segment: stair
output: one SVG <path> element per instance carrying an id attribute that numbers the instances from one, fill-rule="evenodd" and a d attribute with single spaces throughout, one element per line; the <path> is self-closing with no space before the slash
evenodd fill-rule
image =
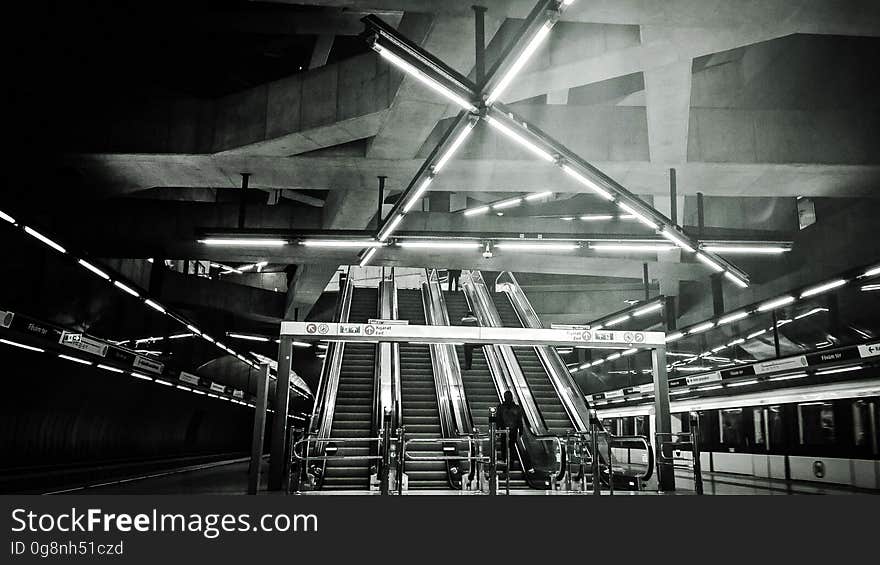
<path id="1" fill-rule="evenodd" d="M 344 344 L 341 370 L 334 414 L 329 438 L 370 438 L 372 424 L 373 399 L 376 344 L 352 343 Z M 327 460 L 323 488 L 330 490 L 369 490 L 371 460 Z M 349 321 L 353 323 L 366 323 L 368 319 L 377 317 L 378 303 L 378 293 L 376 288 L 354 288 L 349 314 Z M 337 455 L 370 455 L 370 442 L 364 441 L 339 447 Z"/>
<path id="2" fill-rule="evenodd" d="M 457 345 L 456 350 L 462 370 L 462 379 L 465 395 L 470 408 L 473 425 L 482 433 L 488 433 L 488 416 L 489 408 L 498 406 L 500 400 L 487 363 L 482 346 L 474 349 L 472 370 L 468 371 L 464 369 L 465 363 L 463 346 Z M 444 291 L 444 296 L 451 325 L 458 325 L 468 310 L 467 303 L 463 293 Z M 510 478 L 511 488 L 529 488 L 523 476 L 522 466 L 518 457 L 513 456 Z"/>
<path id="3" fill-rule="evenodd" d="M 428 345 L 400 343 L 399 348 L 401 388 L 402 423 L 406 428 L 407 438 L 443 438 L 430 350 Z M 405 465 L 410 489 L 441 489 L 450 488 L 447 471 L 447 464 L 443 461 L 414 461 L 408 460 Z M 401 289 L 397 291 L 398 309 L 398 319 L 406 320 L 415 325 L 425 325 L 426 321 L 420 290 Z M 442 447 L 438 444 L 412 444 L 407 451 L 418 456 L 443 456 Z"/>
<path id="4" fill-rule="evenodd" d="M 534 347 L 512 347 L 530 390 L 550 433 L 561 435 L 565 435 L 574 428 L 572 423 Z M 506 292 L 493 293 L 493 300 L 504 327 L 522 327 Z"/>

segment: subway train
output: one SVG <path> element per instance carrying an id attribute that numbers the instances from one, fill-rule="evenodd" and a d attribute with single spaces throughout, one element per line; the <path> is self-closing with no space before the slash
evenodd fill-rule
<path id="1" fill-rule="evenodd" d="M 703 471 L 781 480 L 802 481 L 875 490 L 880 489 L 880 455 L 877 450 L 880 439 L 880 378 L 740 394 L 671 400 L 672 432 L 690 432 L 691 414 L 696 413 L 699 419 L 699 435 L 700 462 Z M 598 407 L 598 415 L 608 430 L 619 435 L 639 434 L 653 437 L 655 424 L 652 403 L 626 407 Z M 644 450 L 614 449 L 618 463 L 638 466 L 645 461 Z M 675 453 L 684 460 L 681 464 L 690 468 L 691 452 Z"/>

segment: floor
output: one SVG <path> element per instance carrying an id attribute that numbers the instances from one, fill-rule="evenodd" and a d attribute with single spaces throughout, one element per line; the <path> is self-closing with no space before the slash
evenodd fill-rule
<path id="1" fill-rule="evenodd" d="M 90 486 L 53 492 L 48 494 L 246 494 L 248 478 L 248 460 L 233 460 L 190 467 Z M 745 476 L 705 472 L 703 476 L 704 495 L 746 495 L 839 494 L 880 494 L 880 491 L 859 490 L 847 487 L 837 487 L 812 483 L 790 482 Z M 693 478 L 689 471 L 676 470 L 676 495 L 695 495 Z M 530 489 L 511 491 L 510 495 L 523 496 L 545 495 L 564 496 L 591 495 L 591 492 L 542 491 Z M 473 496 L 481 493 L 469 491 L 430 490 L 426 491 L 408 491 L 405 495 L 444 495 Z M 319 495 L 372 495 L 378 492 L 356 491 L 332 492 L 327 490 L 304 494 Z M 639 492 L 615 490 L 615 496 L 652 495 L 674 493 L 658 493 L 649 486 L 649 490 Z M 264 461 L 262 469 L 263 490 L 268 469 L 268 463 Z M 610 494 L 606 489 L 601 494 Z"/>

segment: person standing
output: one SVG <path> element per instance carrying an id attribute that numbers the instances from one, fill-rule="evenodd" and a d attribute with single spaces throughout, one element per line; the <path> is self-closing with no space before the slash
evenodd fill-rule
<path id="1" fill-rule="evenodd" d="M 465 365 L 465 370 L 471 370 L 472 366 L 474 345 L 470 343 L 464 343 Z M 461 320 L 460 324 L 461 326 L 476 327 L 480 325 L 478 320 L 472 311 L 469 310 Z"/>
<path id="2" fill-rule="evenodd" d="M 495 414 L 495 422 L 498 429 L 503 429 L 507 430 L 507 437 L 505 459 L 509 465 L 510 459 L 516 448 L 517 441 L 523 430 L 523 409 L 514 402 L 512 392 L 508 389 L 503 396 L 503 401 L 497 406 Z M 505 473 L 509 473 L 509 468 L 506 468 Z"/>
<path id="3" fill-rule="evenodd" d="M 451 293 L 453 291 L 457 291 L 460 289 L 459 282 L 462 270 L 447 269 L 448 277 L 448 289 Z"/>

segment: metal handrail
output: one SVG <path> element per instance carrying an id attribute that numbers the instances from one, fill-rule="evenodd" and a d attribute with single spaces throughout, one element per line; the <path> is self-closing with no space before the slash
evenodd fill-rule
<path id="1" fill-rule="evenodd" d="M 315 455 L 308 453 L 308 446 L 305 454 L 301 453 L 296 449 L 301 445 L 307 445 L 312 442 L 323 443 L 339 443 L 344 444 L 348 443 L 381 442 L 383 437 L 351 438 L 316 438 L 311 435 L 294 443 L 291 450 L 293 457 L 300 461 L 304 461 L 315 460 L 319 461 L 338 460 L 368 460 L 381 459 L 383 455 L 364 455 L 342 456 Z"/>
<path id="2" fill-rule="evenodd" d="M 696 428 L 689 432 L 655 432 L 655 436 L 657 443 L 656 458 L 658 469 L 661 463 L 669 464 L 673 464 L 677 461 L 683 461 L 688 462 L 688 458 L 672 456 L 668 457 L 663 453 L 663 448 L 689 448 L 692 455 L 690 462 L 694 479 L 695 490 L 698 495 L 703 495 L 703 488 L 700 455 L 699 444 L 699 419 L 691 422 Z M 661 438 L 669 438 L 670 441 L 663 442 Z"/>

